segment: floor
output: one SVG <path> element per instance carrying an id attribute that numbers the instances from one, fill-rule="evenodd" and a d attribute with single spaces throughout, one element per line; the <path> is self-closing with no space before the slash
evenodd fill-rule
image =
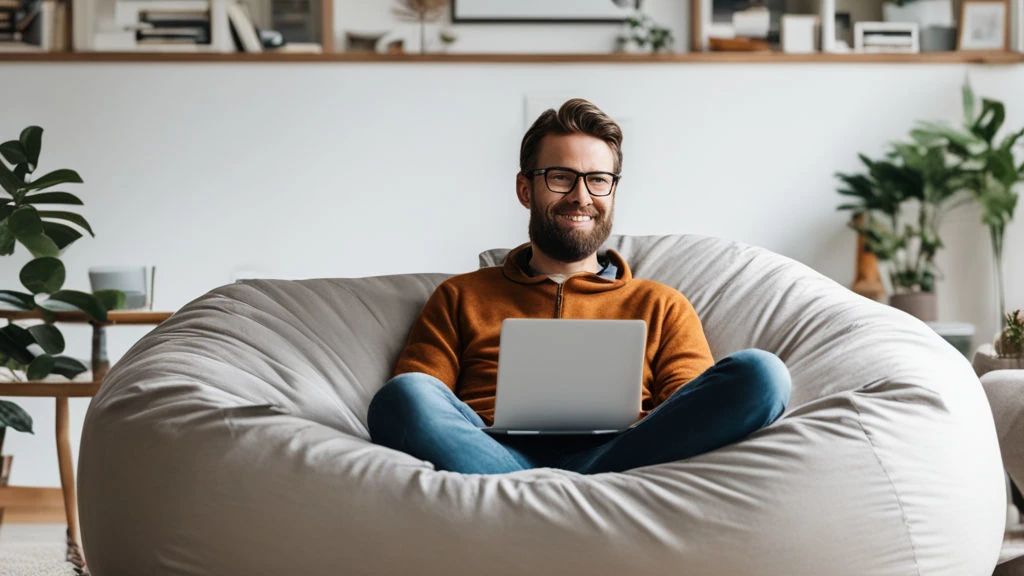
<path id="1" fill-rule="evenodd" d="M 61 524 L 13 524 L 5 523 L 0 529 L 0 552 L 9 551 L 13 548 L 19 548 L 31 545 L 53 545 L 53 557 L 58 557 L 62 554 L 61 550 L 65 534 L 65 526 Z M 1024 557 L 1024 524 L 1017 524 L 1007 530 L 1006 538 L 1000 558 L 1000 562 L 1004 562 L 1013 558 Z M 0 576 L 27 576 L 26 572 L 11 571 L 0 564 Z M 46 574 L 65 574 L 64 570 L 59 572 L 46 572 Z M 73 570 L 67 569 L 66 574 L 74 574 Z M 29 571 L 32 575 L 38 572 Z"/>

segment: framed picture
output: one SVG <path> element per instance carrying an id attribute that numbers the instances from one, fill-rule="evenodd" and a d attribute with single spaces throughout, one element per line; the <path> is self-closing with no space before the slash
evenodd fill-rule
<path id="1" fill-rule="evenodd" d="M 452 22 L 457 23 L 622 23 L 636 8 L 636 0 L 542 0 L 452 0 Z"/>
<path id="2" fill-rule="evenodd" d="M 1009 50 L 1009 5 L 1007 0 L 962 0 L 957 46 L 958 50 Z"/>

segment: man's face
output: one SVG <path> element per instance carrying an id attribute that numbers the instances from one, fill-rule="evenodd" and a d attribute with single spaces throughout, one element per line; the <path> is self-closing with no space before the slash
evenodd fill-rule
<path id="1" fill-rule="evenodd" d="M 610 235 L 613 221 L 614 193 L 606 196 L 591 196 L 581 177 L 577 180 L 573 189 L 565 194 L 553 192 L 547 186 L 544 176 L 525 176 L 521 174 L 517 178 L 517 195 L 521 203 L 530 210 L 529 236 L 532 243 L 547 256 L 562 262 L 578 262 L 594 254 Z M 548 135 L 542 139 L 535 169 L 557 167 L 570 168 L 579 172 L 615 172 L 615 153 L 602 139 L 582 134 Z"/>

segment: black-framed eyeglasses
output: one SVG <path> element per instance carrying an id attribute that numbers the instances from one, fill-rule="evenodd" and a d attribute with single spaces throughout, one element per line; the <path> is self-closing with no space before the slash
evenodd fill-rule
<path id="1" fill-rule="evenodd" d="M 550 191 L 561 194 L 569 194 L 576 186 L 576 182 L 582 177 L 586 188 L 592 196 L 607 196 L 613 192 L 622 175 L 609 172 L 600 171 L 588 172 L 581 172 L 565 167 L 550 167 L 524 171 L 523 174 L 529 177 L 543 175 L 547 186 Z"/>

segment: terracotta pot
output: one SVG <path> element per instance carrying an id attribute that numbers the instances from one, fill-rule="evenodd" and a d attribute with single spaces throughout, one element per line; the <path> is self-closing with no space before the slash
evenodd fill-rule
<path id="1" fill-rule="evenodd" d="M 996 339 L 994 343 L 996 352 L 999 356 L 1004 357 L 1016 358 L 1020 359 L 1024 354 L 1024 348 L 1019 344 L 1003 339 L 1000 334 Z"/>
<path id="2" fill-rule="evenodd" d="M 910 292 L 912 293 L 892 294 L 889 299 L 889 304 L 893 307 L 908 313 L 925 322 L 933 322 L 937 320 L 938 316 L 937 295 L 933 292 Z"/>

